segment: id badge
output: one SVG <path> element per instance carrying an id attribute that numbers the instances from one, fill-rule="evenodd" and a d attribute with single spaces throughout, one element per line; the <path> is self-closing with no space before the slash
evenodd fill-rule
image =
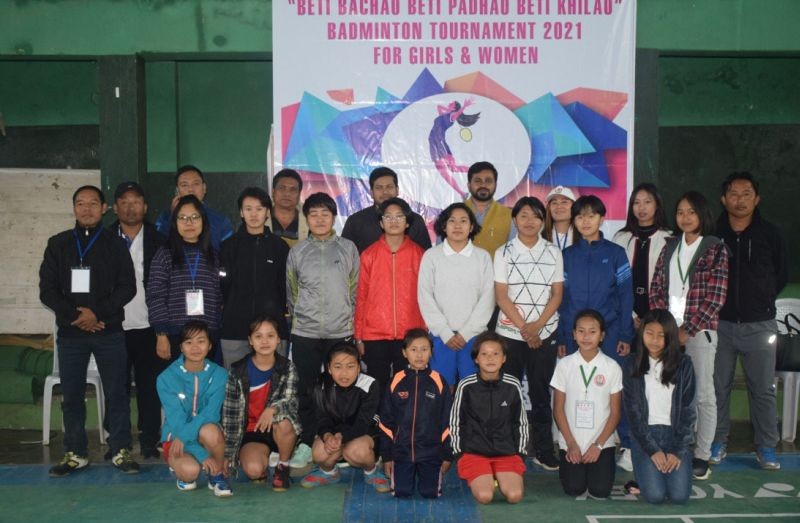
<path id="1" fill-rule="evenodd" d="M 199 316 L 204 315 L 204 308 L 203 291 L 200 289 L 196 290 L 186 290 L 186 310 L 188 316 Z"/>
<path id="2" fill-rule="evenodd" d="M 576 428 L 581 429 L 594 429 L 594 401 L 583 400 L 581 401 L 576 401 Z"/>
<path id="3" fill-rule="evenodd" d="M 677 296 L 669 296 L 669 310 L 670 312 L 676 320 L 679 326 L 683 323 L 684 314 L 686 306 L 686 296 L 675 297 Z"/>
<path id="4" fill-rule="evenodd" d="M 71 270 L 71 293 L 90 293 L 90 276 L 91 272 L 89 267 L 73 267 Z"/>

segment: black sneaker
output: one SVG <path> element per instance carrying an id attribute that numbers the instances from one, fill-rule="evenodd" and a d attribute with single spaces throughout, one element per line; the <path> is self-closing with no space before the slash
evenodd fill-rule
<path id="1" fill-rule="evenodd" d="M 697 458 L 693 458 L 692 463 L 692 474 L 694 480 L 705 480 L 709 478 L 711 474 L 711 470 L 709 466 L 709 461 Z"/>
<path id="2" fill-rule="evenodd" d="M 533 460 L 534 464 L 539 466 L 548 471 L 555 471 L 559 470 L 559 462 L 552 453 L 541 453 L 543 454 L 536 455 Z"/>
<path id="3" fill-rule="evenodd" d="M 155 458 L 156 459 L 160 458 L 160 454 L 156 447 L 141 447 L 141 454 L 143 459 Z"/>
<path id="4" fill-rule="evenodd" d="M 274 470 L 272 482 L 272 490 L 278 492 L 284 492 L 288 490 L 290 486 L 290 469 L 288 465 L 279 464 Z"/>
<path id="5" fill-rule="evenodd" d="M 121 471 L 128 474 L 134 474 L 139 473 L 140 469 L 138 463 L 133 459 L 128 450 L 123 448 L 117 452 L 112 459 L 112 464 Z"/>
<path id="6" fill-rule="evenodd" d="M 49 469 L 49 477 L 63 477 L 68 475 L 74 471 L 80 470 L 88 467 L 89 463 L 88 458 L 79 456 L 71 452 L 67 452 L 62 460 L 56 465 Z"/>

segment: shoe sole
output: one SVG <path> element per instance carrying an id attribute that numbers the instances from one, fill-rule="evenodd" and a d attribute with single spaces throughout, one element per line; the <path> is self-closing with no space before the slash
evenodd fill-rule
<path id="1" fill-rule="evenodd" d="M 121 468 L 114 466 L 121 472 L 130 475 L 141 473 L 139 469 L 126 470 L 120 469 Z"/>
<path id="2" fill-rule="evenodd" d="M 693 474 L 692 476 L 694 480 L 703 481 L 701 480 L 706 480 L 709 478 L 711 474 L 711 470 L 709 468 L 704 475 L 697 475 Z"/>
<path id="3" fill-rule="evenodd" d="M 273 485 L 272 490 L 275 492 L 286 492 L 289 490 L 288 487 L 274 487 Z"/>
<path id="4" fill-rule="evenodd" d="M 297 477 L 302 477 L 306 475 L 311 472 L 314 467 L 314 463 L 309 463 L 302 467 L 296 468 L 290 467 L 290 477 L 296 478 Z"/>
<path id="5" fill-rule="evenodd" d="M 559 466 L 552 467 L 547 465 L 540 461 L 536 458 L 533 458 L 533 463 L 538 466 L 547 471 L 554 472 L 552 471 L 557 471 L 559 470 Z"/>
<path id="6" fill-rule="evenodd" d="M 87 469 L 89 465 L 88 463 L 87 465 L 73 469 L 63 474 L 57 474 L 52 472 L 48 472 L 48 476 L 54 478 L 60 478 L 68 476 L 74 472 L 75 472 Z"/>
<path id="7" fill-rule="evenodd" d="M 757 459 L 758 462 L 761 469 L 767 471 L 775 471 L 780 470 L 780 464 L 765 464 L 759 459 Z"/>

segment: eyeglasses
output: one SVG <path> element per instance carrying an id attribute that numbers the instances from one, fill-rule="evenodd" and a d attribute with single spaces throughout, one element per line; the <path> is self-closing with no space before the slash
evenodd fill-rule
<path id="1" fill-rule="evenodd" d="M 386 222 L 401 222 L 406 220 L 406 219 L 405 215 L 391 215 L 385 214 L 383 215 L 382 216 L 382 220 Z"/>
<path id="2" fill-rule="evenodd" d="M 178 215 L 177 220 L 184 224 L 189 223 L 199 222 L 203 220 L 202 219 L 201 215 L 194 213 L 196 214 L 186 215 Z"/>

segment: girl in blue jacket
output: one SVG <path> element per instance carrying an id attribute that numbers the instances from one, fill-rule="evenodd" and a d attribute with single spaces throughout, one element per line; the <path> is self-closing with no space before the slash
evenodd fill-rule
<path id="1" fill-rule="evenodd" d="M 675 503 L 684 504 L 691 494 L 692 474 L 692 452 L 690 448 L 694 438 L 693 427 L 697 418 L 695 406 L 695 379 L 691 359 L 680 351 L 677 323 L 672 315 L 665 309 L 654 309 L 645 314 L 636 339 L 636 357 L 628 360 L 623 375 L 623 402 L 630 424 L 633 445 L 632 454 L 635 476 L 642 495 L 649 503 L 661 503 L 668 499 Z M 628 484 L 628 489 L 633 490 L 637 486 Z"/>
<path id="2" fill-rule="evenodd" d="M 157 379 L 157 388 L 165 416 L 162 431 L 164 458 L 177 475 L 177 487 L 181 490 L 192 490 L 196 488 L 196 481 L 203 469 L 208 473 L 208 487 L 217 496 L 232 496 L 232 491 L 225 476 L 224 451 L 224 436 L 219 424 L 227 374 L 223 368 L 206 359 L 211 347 L 209 328 L 203 321 L 191 320 L 184 325 L 179 335 L 181 354 Z"/>

